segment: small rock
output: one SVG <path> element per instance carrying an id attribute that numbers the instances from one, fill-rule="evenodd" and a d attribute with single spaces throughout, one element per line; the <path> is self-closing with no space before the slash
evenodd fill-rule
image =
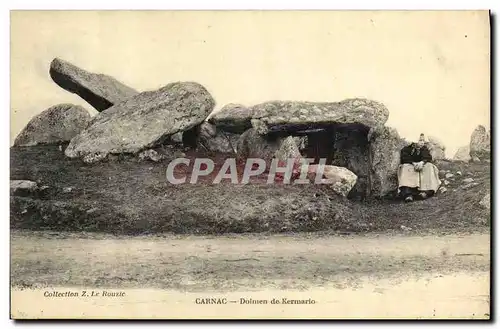
<path id="1" fill-rule="evenodd" d="M 372 128 L 383 126 L 389 116 L 389 112 L 385 105 L 376 101 L 367 99 L 356 99 L 352 98 L 336 102 L 312 102 L 290 101 L 269 101 L 257 104 L 248 108 L 239 104 L 228 104 L 211 116 L 208 121 L 225 131 L 240 134 L 253 127 L 259 134 L 266 134 L 270 131 L 285 131 L 290 132 L 308 129 L 323 129 L 325 124 L 348 124 L 357 123 Z M 292 121 L 294 125 L 289 125 Z"/>
<path id="2" fill-rule="evenodd" d="M 443 182 L 445 186 L 449 185 L 451 183 L 447 180 L 443 180 L 445 181 Z"/>
<path id="3" fill-rule="evenodd" d="M 477 217 L 473 219 L 473 223 L 479 225 L 487 225 L 488 223 L 488 219 L 483 217 Z"/>
<path id="4" fill-rule="evenodd" d="M 440 171 L 439 169 L 439 174 L 441 175 L 445 175 L 446 174 L 446 170 L 441 169 Z"/>
<path id="5" fill-rule="evenodd" d="M 474 179 L 472 178 L 467 178 L 462 181 L 465 183 L 470 183 L 474 182 Z"/>
<path id="6" fill-rule="evenodd" d="M 150 149 L 142 152 L 138 156 L 141 161 L 146 160 L 150 160 L 156 162 L 158 162 L 164 159 L 164 156 L 163 156 L 154 150 Z"/>
<path id="7" fill-rule="evenodd" d="M 413 230 L 409 227 L 407 227 L 403 225 L 402 224 L 400 228 L 405 231 L 410 231 Z"/>
<path id="8" fill-rule="evenodd" d="M 72 187 L 64 187 L 63 190 L 64 193 L 68 193 L 72 192 L 74 188 Z"/>
<path id="9" fill-rule="evenodd" d="M 82 157 L 93 153 L 132 154 L 139 153 L 146 149 L 163 144 L 167 136 L 189 129 L 203 122 L 213 109 L 215 101 L 205 87 L 195 82 L 173 82 L 161 88 L 153 91 L 146 91 L 118 103 L 93 117 L 90 125 L 78 135 L 72 138 L 65 150 L 65 155 L 71 158 Z"/>
<path id="10" fill-rule="evenodd" d="M 490 151 L 491 134 L 490 130 L 486 131 L 486 127 L 479 125 L 472 133 L 469 145 L 470 149 L 470 154 L 472 157 L 482 161 L 490 158 L 490 154 L 491 150 Z"/>
<path id="11" fill-rule="evenodd" d="M 449 173 L 448 172 L 445 176 L 446 179 L 450 179 L 454 177 L 454 174 Z"/>
<path id="12" fill-rule="evenodd" d="M 481 161 L 477 156 L 473 156 L 472 158 L 472 162 L 480 162 Z"/>
<path id="13" fill-rule="evenodd" d="M 27 192 L 32 192 L 38 189 L 38 184 L 35 182 L 27 180 L 10 180 L 10 191 L 11 195 L 13 193 L 22 191 Z"/>
<path id="14" fill-rule="evenodd" d="M 447 188 L 445 187 L 440 187 L 438 191 L 441 193 L 445 193 L 447 190 Z"/>
<path id="15" fill-rule="evenodd" d="M 428 139 L 428 143 L 426 144 L 431 154 L 433 160 L 440 160 L 445 159 L 445 152 L 446 148 L 444 145 L 442 141 L 441 141 L 437 138 L 433 136 L 429 136 Z"/>
<path id="16" fill-rule="evenodd" d="M 462 176 L 462 172 L 461 171 L 457 171 L 456 174 Z"/>
<path id="17" fill-rule="evenodd" d="M 179 144 L 182 144 L 183 138 L 183 132 L 179 132 L 170 136 L 169 139 L 171 142 Z"/>
<path id="18" fill-rule="evenodd" d="M 467 184 L 466 184 L 461 187 L 462 189 L 466 189 L 477 186 L 478 185 L 480 184 L 476 182 L 472 182 Z"/>

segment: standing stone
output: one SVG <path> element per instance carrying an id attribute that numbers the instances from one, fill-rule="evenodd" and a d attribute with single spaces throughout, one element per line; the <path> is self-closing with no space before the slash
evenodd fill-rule
<path id="1" fill-rule="evenodd" d="M 16 138 L 14 142 L 14 146 L 31 146 L 41 144 L 57 144 L 69 141 L 87 127 L 91 117 L 87 110 L 80 106 L 69 104 L 60 104 L 51 107 L 32 118 Z"/>
<path id="2" fill-rule="evenodd" d="M 489 193 L 485 195 L 480 202 L 480 205 L 485 208 L 488 209 L 492 208 L 491 207 L 491 201 L 490 193 Z"/>
<path id="3" fill-rule="evenodd" d="M 467 146 L 463 146 L 459 148 L 455 154 L 453 159 L 454 161 L 467 162 L 471 161 L 470 151 L 470 147 L 468 144 Z"/>
<path id="4" fill-rule="evenodd" d="M 431 154 L 433 160 L 441 160 L 445 159 L 445 149 L 446 149 L 444 145 L 438 138 L 431 136 L 429 136 L 429 140 L 427 144 L 427 146 Z"/>
<path id="5" fill-rule="evenodd" d="M 278 149 L 275 153 L 275 158 L 276 158 L 282 161 L 287 161 L 290 159 L 300 159 L 301 157 L 300 151 L 298 146 L 294 138 L 290 136 L 288 136 L 282 140 L 280 145 Z"/>
<path id="6" fill-rule="evenodd" d="M 103 112 L 99 113 L 88 128 L 72 139 L 65 151 L 67 157 L 88 157 L 99 160 L 111 153 L 115 154 L 124 153 L 136 153 L 160 144 L 171 135 L 181 131 L 187 130 L 203 122 L 214 107 L 215 101 L 206 89 L 200 84 L 193 82 L 174 82 L 155 91 L 143 92 L 116 105 Z"/>
<path id="7" fill-rule="evenodd" d="M 405 141 L 401 139 L 396 129 L 384 126 L 376 129 L 372 129 L 368 135 L 370 143 L 369 149 L 371 161 L 371 167 L 370 182 L 372 195 L 379 197 L 383 197 L 390 193 L 396 192 L 398 187 L 397 172 L 400 162 L 400 151 L 405 145 Z"/>
<path id="8" fill-rule="evenodd" d="M 186 145 L 186 138 L 183 138 L 185 147 L 187 146 L 212 152 L 235 154 L 239 135 L 226 132 L 216 128 L 216 127 L 208 122 L 203 122 L 202 124 L 195 127 L 190 130 L 183 133 L 183 136 L 191 136 L 189 145 Z"/>
<path id="9" fill-rule="evenodd" d="M 102 74 L 91 73 L 59 58 L 55 58 L 51 63 L 49 73 L 53 81 L 62 88 L 70 92 L 78 95 L 100 112 L 105 110 L 114 105 L 139 93 L 137 91 L 127 86 L 110 76 Z"/>
<path id="10" fill-rule="evenodd" d="M 470 155 L 473 159 L 477 157 L 480 161 L 490 159 L 490 132 L 486 130 L 485 126 L 479 125 L 473 132 L 471 136 L 470 145 Z"/>

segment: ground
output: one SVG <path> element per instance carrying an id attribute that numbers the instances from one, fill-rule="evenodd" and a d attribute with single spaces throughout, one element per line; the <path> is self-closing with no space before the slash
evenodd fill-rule
<path id="1" fill-rule="evenodd" d="M 349 236 L 312 233 L 282 234 L 227 234 L 223 236 L 164 235 L 130 236 L 117 236 L 94 233 L 21 232 L 13 231 L 11 245 L 12 315 L 18 318 L 140 318 L 297 318 L 355 319 L 394 318 L 471 318 L 488 319 L 490 312 L 490 238 L 488 234 L 432 236 L 372 234 Z M 106 299 L 101 297 L 81 298 L 43 298 L 45 292 L 84 291 L 125 293 L 127 297 L 116 299 Z M 273 298 L 293 300 L 314 300 L 316 305 L 241 305 L 242 300 L 269 300 Z M 217 305 L 198 305 L 197 300 L 205 298 L 224 298 L 234 302 L 227 306 Z"/>
<path id="2" fill-rule="evenodd" d="M 437 163 L 440 170 L 450 170 L 455 176 L 447 187 L 448 191 L 428 200 L 405 204 L 395 200 L 378 200 L 369 198 L 358 202 L 347 200 L 338 196 L 326 185 L 303 185 L 269 184 L 259 176 L 246 185 L 232 184 L 227 179 L 221 184 L 211 184 L 213 176 L 194 184 L 173 185 L 166 180 L 166 170 L 169 162 L 175 155 L 160 162 L 139 162 L 135 159 L 119 159 L 102 163 L 84 164 L 80 159 L 68 159 L 57 146 L 42 146 L 36 147 L 11 149 L 11 179 L 23 179 L 37 181 L 40 185 L 49 187 L 35 195 L 18 195 L 11 198 L 11 228 L 44 230 L 101 232 L 117 234 L 179 233 L 200 234 L 312 232 L 323 231 L 352 233 L 412 230 L 418 232 L 465 232 L 489 230 L 490 212 L 478 204 L 490 188 L 490 163 L 476 163 L 466 164 L 451 162 Z M 463 189 L 466 184 L 462 182 L 464 178 L 472 178 L 478 185 Z M 219 167 L 225 158 L 220 155 L 212 155 Z M 187 157 L 193 159 L 196 154 L 188 152 Z M 462 176 L 456 175 L 461 170 Z"/>

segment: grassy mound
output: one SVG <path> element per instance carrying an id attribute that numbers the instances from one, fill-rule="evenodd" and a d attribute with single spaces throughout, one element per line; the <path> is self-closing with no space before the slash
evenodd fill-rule
<path id="1" fill-rule="evenodd" d="M 171 185 L 165 178 L 165 171 L 174 154 L 160 162 L 139 161 L 135 158 L 120 157 L 103 163 L 86 164 L 77 159 L 68 159 L 57 146 L 37 146 L 11 149 L 11 179 L 23 179 L 35 181 L 48 187 L 34 194 L 11 196 L 11 228 L 16 229 L 105 232 L 119 234 L 140 234 L 169 232 L 178 233 L 211 234 L 257 232 L 337 231 L 360 232 L 409 229 L 416 230 L 450 229 L 467 231 L 489 227 L 490 212 L 479 205 L 479 201 L 490 191 L 490 163 L 467 164 L 444 162 L 438 164 L 439 169 L 462 172 L 462 176 L 455 175 L 447 187 L 448 191 L 427 200 L 406 204 L 393 200 L 378 200 L 350 201 L 337 196 L 328 186 L 306 185 L 266 184 L 262 177 L 257 177 L 246 185 L 231 184 L 225 179 L 222 184 L 211 184 L 211 176 L 196 184 Z M 468 177 L 473 178 L 477 185 L 464 189 L 462 180 Z M 224 156 L 219 154 L 210 155 L 219 166 L 223 163 Z M 197 154 L 189 153 L 185 157 L 193 159 Z"/>

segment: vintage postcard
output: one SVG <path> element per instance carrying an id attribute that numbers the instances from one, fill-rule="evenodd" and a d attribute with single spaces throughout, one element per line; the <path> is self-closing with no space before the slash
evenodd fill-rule
<path id="1" fill-rule="evenodd" d="M 490 319 L 491 218 L 490 107 L 490 11 L 159 11 L 18 11 L 10 11 L 10 314 L 12 319 Z"/>

